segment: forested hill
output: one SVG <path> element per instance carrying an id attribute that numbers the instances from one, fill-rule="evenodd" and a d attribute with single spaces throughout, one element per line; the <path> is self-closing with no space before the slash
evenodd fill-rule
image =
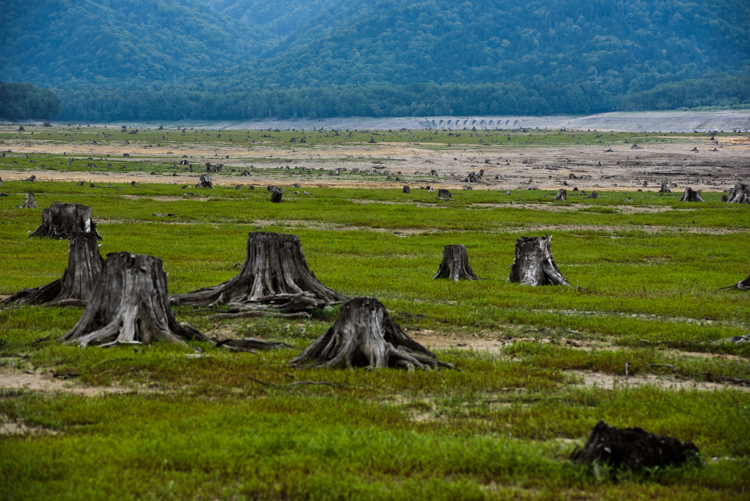
<path id="1" fill-rule="evenodd" d="M 202 78 L 214 71 L 236 66 L 258 57 L 266 50 L 277 43 L 275 35 L 214 11 L 197 0 L 3 0 L 0 12 L 0 80 L 27 81 L 45 86 L 74 87 L 89 84 L 105 84 L 110 87 L 116 83 L 145 84 L 160 81 L 172 81 L 173 75 L 180 81 Z"/>
<path id="2" fill-rule="evenodd" d="M 236 81 L 242 85 L 317 86 L 348 84 L 408 84 L 417 82 L 454 83 L 514 82 L 525 83 L 581 83 L 597 77 L 602 88 L 616 95 L 650 88 L 659 83 L 722 71 L 733 72 L 750 70 L 750 44 L 746 43 L 750 27 L 750 3 L 745 0 L 722 0 L 714 2 L 689 2 L 680 0 L 532 0 L 522 3 L 512 0 L 471 0 L 463 2 L 452 0 L 338 0 L 260 61 L 249 66 Z M 226 80 L 239 77 L 233 72 Z"/>

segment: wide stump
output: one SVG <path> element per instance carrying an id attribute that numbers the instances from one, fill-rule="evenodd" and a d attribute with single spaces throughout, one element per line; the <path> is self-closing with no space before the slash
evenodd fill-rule
<path id="1" fill-rule="evenodd" d="M 50 207 L 42 210 L 42 223 L 29 237 L 43 237 L 59 239 L 69 239 L 79 234 L 92 234 L 100 240 L 102 239 L 96 229 L 96 225 L 91 219 L 91 208 L 85 205 L 54 202 Z"/>
<path id="2" fill-rule="evenodd" d="M 750 186 L 740 183 L 736 183 L 732 190 L 730 192 L 727 198 L 727 203 L 736 203 L 740 204 L 743 203 L 750 204 Z"/>
<path id="3" fill-rule="evenodd" d="M 686 187 L 682 196 L 679 202 L 704 202 L 700 194 L 700 192 L 692 190 L 690 187 Z"/>
<path id="4" fill-rule="evenodd" d="M 191 327 L 179 324 L 168 303 L 167 278 L 160 259 L 152 256 L 121 252 L 108 254 L 91 297 L 79 321 L 63 338 L 67 342 L 82 345 L 147 344 L 153 341 L 166 341 L 181 343 L 185 340 L 206 340 L 205 336 Z"/>
<path id="5" fill-rule="evenodd" d="M 561 273 L 556 264 L 551 249 L 551 235 L 541 237 L 522 237 L 516 240 L 515 255 L 508 282 L 534 286 L 541 285 L 571 285 Z"/>
<path id="6" fill-rule="evenodd" d="M 444 278 L 450 278 L 456 281 L 463 280 L 479 280 L 479 278 L 473 271 L 469 263 L 467 252 L 464 245 L 445 245 L 443 253 L 443 258 L 439 268 L 433 279 Z"/>
<path id="7" fill-rule="evenodd" d="M 347 298 L 322 284 L 308 267 L 304 256 L 299 238 L 295 235 L 263 232 L 253 232 L 248 235 L 246 260 L 239 274 L 233 278 L 221 284 L 170 297 L 171 304 L 179 305 L 205 306 L 215 304 L 237 304 L 256 309 L 269 309 L 288 312 L 307 311 L 346 301 Z"/>
<path id="8" fill-rule="evenodd" d="M 405 368 L 410 371 L 415 368 L 455 368 L 450 364 L 439 361 L 433 353 L 412 339 L 394 322 L 381 302 L 374 298 L 355 298 L 346 303 L 334 325 L 315 341 L 305 350 L 291 361 L 291 365 L 321 368 L 353 368 L 358 367 L 381 368 Z"/>

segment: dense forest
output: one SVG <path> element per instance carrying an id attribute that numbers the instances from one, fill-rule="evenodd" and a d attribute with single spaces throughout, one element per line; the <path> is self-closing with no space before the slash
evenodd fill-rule
<path id="1" fill-rule="evenodd" d="M 13 120 L 30 118 L 51 120 L 57 117 L 61 110 L 60 100 L 54 92 L 36 87 L 28 83 L 6 83 L 0 82 L 0 119 Z"/>
<path id="2" fill-rule="evenodd" d="M 244 22 L 267 30 L 281 37 L 285 37 L 301 28 L 305 24 L 312 19 L 324 8 L 336 2 L 336 0 L 278 0 L 271 2 L 264 0 L 201 0 L 217 11 Z"/>

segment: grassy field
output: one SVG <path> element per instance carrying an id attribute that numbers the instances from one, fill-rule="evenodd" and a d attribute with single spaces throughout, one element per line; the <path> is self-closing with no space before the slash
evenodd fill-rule
<path id="1" fill-rule="evenodd" d="M 719 193 L 703 193 L 706 204 L 680 204 L 678 194 L 603 191 L 596 200 L 570 196 L 567 202 L 552 202 L 552 191 L 459 191 L 446 203 L 425 190 L 306 188 L 298 195 L 288 186 L 281 204 L 271 204 L 266 190 L 196 189 L 164 184 L 77 186 L 73 183 L 33 183 L 39 210 L 17 210 L 31 183 L 5 181 L 0 202 L 0 295 L 59 279 L 67 263 L 67 242 L 27 238 L 40 222 L 40 210 L 55 201 L 88 204 L 102 236 L 101 253 L 128 251 L 162 258 L 172 292 L 184 292 L 231 279 L 244 259 L 247 233 L 260 230 L 298 234 L 309 266 L 323 283 L 348 296 L 377 296 L 411 336 L 435 346 L 439 359 L 455 364 L 461 371 L 297 370 L 287 363 L 334 322 L 339 308 L 316 311 L 309 320 L 272 319 L 216 320 L 187 308 L 177 309 L 178 320 L 217 337 L 255 337 L 286 342 L 295 348 L 256 354 L 226 352 L 207 343 L 83 349 L 55 341 L 76 323 L 83 309 L 5 306 L 0 313 L 0 375 L 17 374 L 70 383 L 59 391 L 0 390 L 0 425 L 21 431 L 0 433 L 0 499 L 750 499 L 750 393 L 745 386 L 707 382 L 725 377 L 750 379 L 750 344 L 728 344 L 725 339 L 750 332 L 750 294 L 723 288 L 750 273 L 750 209 L 723 205 Z M 702 460 L 680 468 L 617 475 L 572 464 L 567 458 L 599 419 L 616 426 L 634 426 L 696 443 Z M 574 287 L 527 287 L 506 283 L 517 237 L 551 234 L 556 263 Z M 433 280 L 445 244 L 466 244 L 472 268 L 484 280 L 469 283 Z M 37 164 L 15 157 L 0 158 L 0 168 L 38 168 L 40 164 L 71 170 L 61 155 L 29 155 Z M 288 146 L 291 132 L 232 132 L 232 141 L 273 140 Z M 578 139 L 564 133 L 532 133 L 538 147 Z M 178 141 L 204 138 L 206 133 L 141 131 L 157 144 L 167 132 Z M 73 127 L 43 140 L 100 141 Z M 426 132 L 401 132 L 372 138 L 423 142 Z M 585 132 L 582 141 L 634 140 L 637 134 L 601 138 Z M 144 156 L 142 162 L 164 174 L 172 164 Z M 338 383 L 336 387 L 287 385 L 302 380 Z M 108 140 L 133 138 L 115 129 Z M 321 137 L 307 132 L 310 142 L 343 139 Z M 371 134 L 356 134 L 350 140 L 368 142 Z M 508 138 L 493 131 L 490 140 Z M 265 387 L 249 378 L 277 384 Z M 514 132 L 512 140 L 531 141 Z"/>

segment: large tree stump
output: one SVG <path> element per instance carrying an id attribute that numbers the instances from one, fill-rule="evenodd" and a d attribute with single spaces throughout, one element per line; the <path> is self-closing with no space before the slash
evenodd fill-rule
<path id="1" fill-rule="evenodd" d="M 282 199 L 283 195 L 281 191 L 272 191 L 270 201 L 273 203 L 280 203 Z"/>
<path id="2" fill-rule="evenodd" d="M 291 365 L 313 367 L 340 368 L 368 367 L 373 368 L 402 367 L 410 371 L 416 368 L 454 368 L 451 364 L 438 361 L 434 354 L 408 336 L 388 314 L 384 306 L 376 298 L 355 298 L 345 304 L 338 319 L 328 330 L 299 355 L 291 361 Z"/>
<path id="3" fill-rule="evenodd" d="M 680 202 L 704 202 L 700 194 L 700 192 L 692 190 L 690 187 L 686 187 L 682 197 L 681 196 Z"/>
<path id="4" fill-rule="evenodd" d="M 581 449 L 576 448 L 571 455 L 571 459 L 576 462 L 590 464 L 596 461 L 603 464 L 607 464 L 616 469 L 627 468 L 633 471 L 639 471 L 644 468 L 662 467 L 682 464 L 692 456 L 699 454 L 698 448 L 691 442 L 684 442 L 669 436 L 649 433 L 640 428 L 625 428 L 621 429 L 608 425 L 603 421 L 599 421 L 594 427 L 585 446 Z"/>
<path id="5" fill-rule="evenodd" d="M 78 323 L 62 338 L 67 342 L 81 345 L 148 344 L 152 341 L 167 341 L 181 343 L 185 340 L 206 340 L 205 336 L 191 327 L 179 324 L 168 303 L 167 277 L 162 268 L 162 261 L 156 257 L 145 255 L 135 255 L 127 252 L 109 253 L 87 305 Z"/>
<path id="6" fill-rule="evenodd" d="M 443 199 L 447 200 L 452 198 L 452 196 L 449 190 L 445 189 L 439 189 L 438 192 L 437 198 L 439 199 Z"/>
<path id="7" fill-rule="evenodd" d="M 240 304 L 257 309 L 270 309 L 290 312 L 311 310 L 342 302 L 348 298 L 323 285 L 309 269 L 302 251 L 300 240 L 296 235 L 261 232 L 253 232 L 248 235 L 246 261 L 238 275 L 227 281 L 215 286 L 171 296 L 171 304 L 201 306 L 217 304 Z"/>
<path id="8" fill-rule="evenodd" d="M 439 268 L 433 279 L 444 278 L 450 278 L 456 281 L 461 279 L 472 280 L 479 280 L 469 264 L 466 248 L 464 245 L 445 245 L 443 253 L 443 258 Z"/>
<path id="9" fill-rule="evenodd" d="M 103 260 L 99 252 L 97 238 L 91 234 L 81 234 L 70 239 L 68 254 L 68 266 L 61 278 L 43 286 L 24 289 L 4 301 L 7 302 L 15 302 L 19 304 L 47 304 L 51 306 L 63 306 L 74 305 L 85 306 L 91 295 L 103 265 Z"/>
<path id="10" fill-rule="evenodd" d="M 522 237 L 516 240 L 515 255 L 510 275 L 507 282 L 533 286 L 542 285 L 571 285 L 561 273 L 556 264 L 551 249 L 551 236 L 547 235 L 543 237 Z"/>
<path id="11" fill-rule="evenodd" d="M 24 203 L 19 207 L 26 209 L 32 208 L 34 209 L 38 208 L 37 204 L 34 197 L 33 193 L 27 193 Z"/>
<path id="12" fill-rule="evenodd" d="M 199 183 L 194 186 L 197 188 L 209 188 L 213 189 L 214 188 L 211 181 L 210 175 L 206 174 L 202 174 L 199 179 Z"/>
<path id="13" fill-rule="evenodd" d="M 736 183 L 734 187 L 730 192 L 727 198 L 726 203 L 745 203 L 750 204 L 750 185 Z"/>
<path id="14" fill-rule="evenodd" d="M 567 191 L 564 189 L 559 189 L 557 194 L 554 198 L 553 200 L 564 201 L 566 201 Z"/>
<path id="15" fill-rule="evenodd" d="M 42 223 L 29 237 L 45 237 L 59 239 L 69 239 L 77 235 L 82 233 L 86 234 L 90 233 L 100 240 L 102 239 L 96 229 L 96 225 L 91 219 L 91 208 L 85 205 L 54 202 L 50 207 L 42 210 Z"/>

